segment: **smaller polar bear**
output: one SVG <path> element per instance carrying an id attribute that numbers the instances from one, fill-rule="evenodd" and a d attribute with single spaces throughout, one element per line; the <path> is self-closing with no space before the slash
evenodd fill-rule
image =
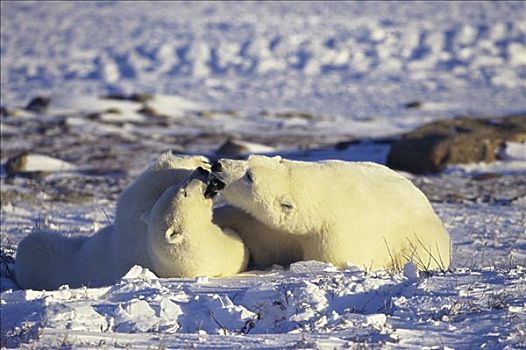
<path id="1" fill-rule="evenodd" d="M 43 230 L 32 233 L 19 244 L 16 259 L 15 271 L 18 283 L 23 288 L 51 290 L 65 284 L 75 287 L 86 286 L 94 287 L 112 284 L 120 278 L 134 265 L 138 264 L 150 269 L 161 277 L 185 277 L 227 275 L 243 271 L 247 266 L 248 252 L 238 236 L 227 229 L 223 230 L 212 223 L 212 198 L 205 198 L 206 181 L 209 172 L 198 167 L 208 167 L 205 157 L 177 157 L 165 152 L 155 163 L 140 175 L 120 196 L 117 205 L 115 223 L 103 229 L 91 237 L 67 237 L 56 232 Z"/>
<path id="2" fill-rule="evenodd" d="M 371 270 L 386 268 L 400 269 L 407 261 L 413 261 L 420 270 L 447 269 L 450 265 L 451 244 L 449 235 L 424 194 L 407 179 L 386 167 L 375 163 L 338 161 L 306 162 L 285 160 L 280 157 L 251 156 L 246 160 L 235 160 L 221 159 L 211 167 L 216 179 L 210 182 L 209 188 L 214 189 L 218 184 L 227 185 L 221 193 L 229 204 L 246 212 L 278 234 L 268 237 L 264 233 L 246 238 L 246 233 L 239 231 L 252 254 L 257 251 L 264 259 L 282 256 L 281 260 L 286 260 L 291 251 L 290 245 L 299 244 L 302 260 L 318 260 L 332 263 L 339 267 L 344 267 L 349 263 Z M 284 243 L 282 239 L 283 234 L 291 239 Z M 282 242 L 276 244 L 276 235 Z"/>
<path id="3" fill-rule="evenodd" d="M 142 216 L 148 227 L 147 251 L 151 261 L 153 271 L 160 277 L 178 277 L 219 276 L 232 275 L 245 270 L 248 262 L 248 251 L 241 239 L 236 233 L 228 229 L 222 229 L 213 223 L 213 201 L 210 195 L 205 197 L 205 192 L 208 182 L 209 172 L 199 167 L 197 176 L 191 176 L 182 186 L 173 186 L 167 189 L 155 204 L 150 212 Z"/>

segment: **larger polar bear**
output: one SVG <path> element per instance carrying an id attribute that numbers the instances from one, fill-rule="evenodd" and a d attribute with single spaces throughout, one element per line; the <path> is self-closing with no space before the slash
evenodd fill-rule
<path id="1" fill-rule="evenodd" d="M 149 167 L 121 194 L 118 200 L 114 225 L 108 226 L 91 237 L 67 237 L 59 233 L 45 230 L 36 231 L 25 238 L 19 245 L 16 258 L 15 271 L 18 283 L 23 288 L 51 290 L 65 284 L 75 287 L 84 285 L 93 287 L 111 284 L 120 278 L 134 265 L 143 265 L 162 277 L 185 277 L 230 275 L 245 270 L 248 258 L 247 249 L 237 235 L 229 230 L 223 230 L 213 223 L 212 198 L 204 196 L 209 172 L 198 167 L 210 167 L 205 157 L 178 157 L 166 152 Z"/>
<path id="2" fill-rule="evenodd" d="M 265 225 L 289 237 L 292 243 L 301 246 L 303 260 L 318 260 L 332 263 L 343 268 L 349 263 L 368 269 L 400 268 L 408 261 L 413 261 L 420 270 L 446 269 L 450 266 L 451 254 L 451 243 L 449 235 L 424 194 L 404 177 L 382 165 L 366 162 L 348 162 L 333 160 L 318 162 L 306 162 L 286 160 L 279 157 L 252 156 L 245 160 L 222 159 L 211 166 L 216 178 L 227 186 L 221 193 L 228 203 L 246 212 Z M 277 244 L 263 234 L 246 242 L 251 251 L 267 251 L 266 256 L 289 255 L 290 244 Z M 213 179 L 208 187 L 215 187 L 219 181 Z"/>

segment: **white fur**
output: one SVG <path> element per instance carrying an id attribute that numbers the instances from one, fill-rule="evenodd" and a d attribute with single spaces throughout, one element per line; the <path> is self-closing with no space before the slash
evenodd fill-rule
<path id="1" fill-rule="evenodd" d="M 199 166 L 209 168 L 208 160 L 201 156 L 175 156 L 168 152 L 163 154 L 132 183 L 120 196 L 117 203 L 116 214 L 114 224 L 114 237 L 112 241 L 113 260 L 115 275 L 122 276 L 134 265 L 139 265 L 150 268 L 150 261 L 145 249 L 147 241 L 147 226 L 140 216 L 149 212 L 155 203 L 167 189 L 173 185 L 179 185 Z"/>
<path id="2" fill-rule="evenodd" d="M 109 285 L 119 279 L 134 265 L 138 264 L 148 268 L 161 275 L 166 276 L 165 270 L 155 271 L 156 264 L 147 250 L 149 243 L 148 227 L 141 219 L 141 215 L 152 212 L 160 220 L 164 215 L 173 219 L 177 214 L 151 210 L 153 206 L 162 207 L 162 203 L 172 200 L 167 193 L 183 184 L 184 179 L 188 178 L 197 166 L 209 167 L 205 157 L 177 157 L 165 152 L 120 195 L 117 205 L 115 224 L 103 229 L 91 237 L 71 238 L 52 231 L 37 231 L 26 237 L 19 245 L 15 264 L 17 280 L 21 287 L 36 289 L 55 289 L 64 284 L 68 284 L 72 287 Z M 210 231 L 210 236 L 223 234 L 205 224 L 200 225 L 200 221 L 211 222 L 212 212 L 210 199 L 206 201 L 192 201 L 193 205 L 202 204 L 203 208 L 194 207 L 195 211 L 199 211 L 201 215 L 195 215 L 186 211 L 180 211 L 178 215 L 190 215 L 186 232 L 190 242 L 194 231 L 206 226 Z M 183 276 L 207 274 L 208 270 L 195 269 L 189 274 L 181 272 Z M 206 231 L 196 233 L 196 239 L 200 240 L 206 236 Z M 206 256 L 194 256 L 192 259 L 206 261 Z M 204 199 L 203 193 L 191 195 Z M 182 251 L 178 252 L 183 256 L 192 256 Z M 205 254 L 206 245 L 198 253 Z M 172 250 L 172 256 L 177 255 L 178 251 Z M 169 275 L 174 278 L 180 275 Z"/>
<path id="3" fill-rule="evenodd" d="M 244 243 L 248 247 L 252 267 L 260 269 L 266 269 L 275 264 L 285 266 L 303 259 L 303 251 L 300 242 L 300 238 L 292 236 L 277 229 L 274 229 L 264 224 L 242 210 L 232 206 L 228 205 L 214 209 L 213 223 L 223 228 L 228 228 L 238 233 Z"/>
<path id="4" fill-rule="evenodd" d="M 206 179 L 191 178 L 187 184 L 169 187 L 155 204 L 147 218 L 148 232 L 147 251 L 152 262 L 152 268 L 159 277 L 176 277 L 221 276 L 232 275 L 245 270 L 248 260 L 248 251 L 238 235 L 231 230 L 224 230 L 212 223 L 212 212 L 213 201 L 204 197 L 204 193 L 206 186 Z"/>
<path id="5" fill-rule="evenodd" d="M 407 179 L 386 167 L 375 163 L 334 161 L 312 162 L 288 161 L 279 157 L 251 156 L 247 161 L 219 160 L 223 170 L 218 173 L 228 185 L 222 193 L 227 202 L 247 212 L 263 223 L 299 242 L 304 260 L 317 260 L 330 262 L 340 267 L 346 266 L 348 262 L 368 269 L 399 268 L 410 259 L 420 270 L 435 269 L 447 269 L 450 264 L 450 254 L 451 244 L 449 235 L 424 194 Z M 258 250 L 272 256 L 288 255 L 290 248 L 286 245 L 283 251 L 280 244 L 274 244 L 273 239 L 260 235 L 257 240 L 247 243 L 251 251 Z"/>

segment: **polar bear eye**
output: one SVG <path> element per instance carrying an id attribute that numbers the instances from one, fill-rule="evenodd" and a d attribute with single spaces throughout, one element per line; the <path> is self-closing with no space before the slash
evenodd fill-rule
<path id="1" fill-rule="evenodd" d="M 254 178 L 252 173 L 249 171 L 248 170 L 245 174 L 245 178 L 249 183 L 253 183 L 254 182 Z"/>

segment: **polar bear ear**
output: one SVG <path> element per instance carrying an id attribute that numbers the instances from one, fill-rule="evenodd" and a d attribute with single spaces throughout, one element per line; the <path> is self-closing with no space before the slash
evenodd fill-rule
<path id="1" fill-rule="evenodd" d="M 278 155 L 273 157 L 272 158 L 272 159 L 280 163 L 283 161 L 282 157 Z"/>
<path id="2" fill-rule="evenodd" d="M 140 220 L 147 225 L 148 224 L 148 220 L 150 215 L 150 210 L 148 210 L 144 212 L 140 215 Z"/>
<path id="3" fill-rule="evenodd" d="M 176 231 L 174 227 L 170 227 L 166 230 L 165 234 L 165 238 L 168 243 L 177 243 L 178 240 L 180 240 L 181 234 L 180 232 Z"/>

